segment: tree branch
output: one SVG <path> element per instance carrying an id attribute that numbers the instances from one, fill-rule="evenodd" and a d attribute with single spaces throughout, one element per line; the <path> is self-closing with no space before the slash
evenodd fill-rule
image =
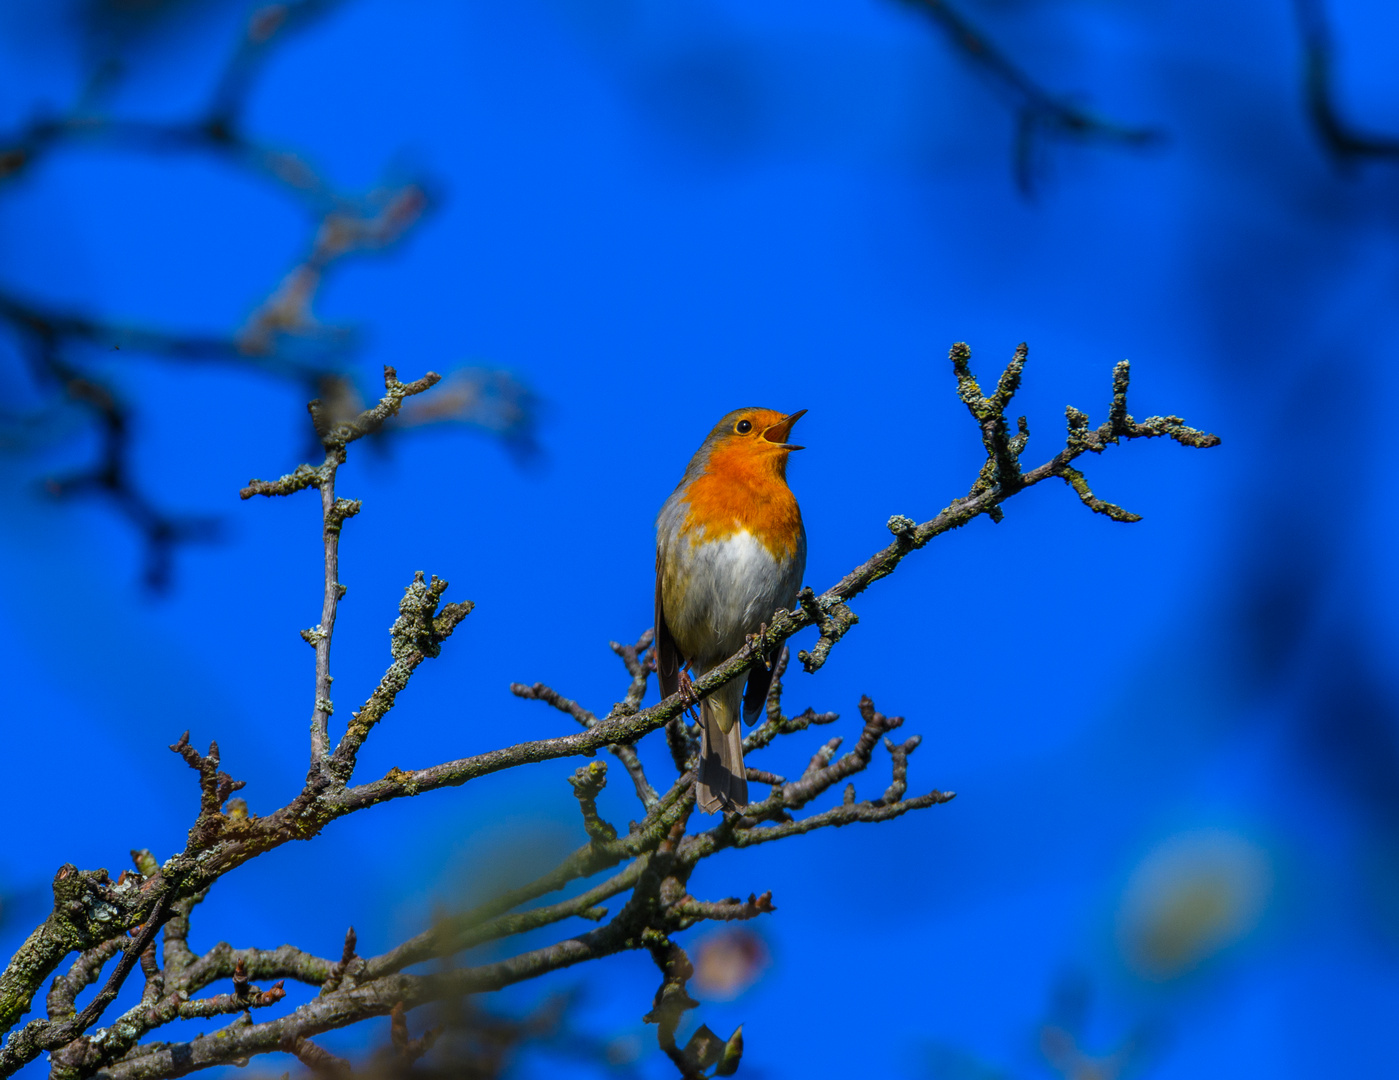
<path id="1" fill-rule="evenodd" d="M 289 495 L 312 486 L 320 489 L 323 519 L 324 579 L 322 622 L 301 634 L 316 650 L 316 684 L 311 730 L 311 771 L 326 769 L 330 752 L 328 723 L 334 707 L 331 698 L 330 650 L 338 604 L 346 589 L 338 580 L 338 543 L 344 521 L 361 510 L 360 500 L 337 499 L 335 489 L 336 470 L 345 462 L 347 444 L 378 431 L 399 410 L 405 398 L 422 393 L 441 380 L 434 371 L 411 383 L 401 383 L 393 366 L 384 367 L 385 394 L 375 406 L 349 418 L 334 417 L 318 398 L 308 408 L 326 455 L 318 468 L 304 465 L 273 483 L 253 479 L 240 493 L 241 497 Z M 437 655 L 437 642 L 446 637 L 470 610 L 470 605 L 450 605 L 443 613 L 441 631 L 431 620 L 446 583 L 434 578 L 431 586 L 423 586 L 420 572 L 400 608 L 400 620 L 394 626 L 395 662 L 369 704 L 355 720 L 337 752 L 337 760 L 331 768 L 343 784 L 353 768 L 355 754 L 371 726 L 386 712 L 416 665 L 425 655 Z M 429 629 L 422 628 L 426 603 Z M 412 646 L 403 646 L 404 637 L 412 638 Z"/>
<path id="2" fill-rule="evenodd" d="M 425 657 L 433 656 L 470 606 L 440 604 L 446 584 L 416 574 L 391 631 L 393 662 L 335 750 L 315 760 L 301 792 L 283 808 L 259 818 L 229 796 L 243 785 L 221 770 L 217 744 L 201 755 L 183 738 L 172 747 L 198 775 L 201 802 L 184 850 L 159 865 L 149 852 L 133 852 L 137 868 L 111 883 L 106 874 L 63 867 L 54 881 L 55 908 L 0 974 L 0 1024 L 13 1027 L 43 981 L 71 951 L 79 957 L 49 993 L 49 1016 L 13 1032 L 0 1054 L 0 1076 L 9 1075 L 47 1049 L 62 1080 L 90 1077 L 161 1080 L 273 1050 L 292 1051 L 336 1070 L 306 1042 L 321 1032 L 428 1002 L 485 992 L 620 951 L 641 948 L 672 958 L 670 936 L 702 920 L 745 918 L 771 910 L 771 894 L 708 903 L 691 897 L 686 884 L 697 862 L 730 848 L 750 847 L 827 827 L 883 822 L 954 798 L 939 790 L 906 799 L 908 759 L 920 743 L 916 736 L 896 745 L 887 736 L 903 722 L 861 699 L 862 729 L 850 752 L 838 756 L 840 738 L 827 741 L 793 782 L 754 769 L 753 778 L 772 786 L 768 797 L 694 835 L 685 833 L 694 805 L 694 776 L 686 764 L 662 796 L 628 767 L 647 812 L 624 836 L 602 819 L 595 804 L 607 772 L 600 761 L 577 770 L 571 779 L 588 841 L 538 879 L 447 919 L 376 958 L 360 959 L 352 929 L 338 964 L 292 948 L 234 950 L 224 942 L 198 957 L 187 946 L 190 911 L 215 880 L 244 862 L 289 841 L 309 839 L 333 820 L 390 799 L 413 796 L 515 766 L 610 748 L 625 765 L 635 742 L 656 729 L 674 730 L 691 700 L 679 694 L 640 710 L 649 674 L 648 637 L 617 649 L 632 679 L 626 696 L 603 720 L 539 683 L 525 692 L 575 717 L 583 730 L 409 772 L 396 769 L 380 780 L 348 788 L 358 749 Z M 808 710 L 794 718 L 781 713 L 787 636 L 809 625 L 821 634 L 815 649 L 797 656 L 813 671 L 856 620 L 847 603 L 934 537 L 995 509 L 1017 492 L 1053 476 L 1075 485 L 1074 460 L 1120 441 L 1167 436 L 1187 446 L 1211 447 L 1220 441 L 1169 416 L 1136 422 L 1127 411 L 1128 366 L 1117 365 L 1107 420 L 1097 428 L 1071 407 L 1064 448 L 1046 463 L 1027 471 L 1019 463 L 1029 434 L 1022 420 L 1013 436 L 1005 415 L 1024 368 L 1023 346 L 987 397 L 971 374 L 965 345 L 951 352 L 960 394 L 978 425 L 987 457 L 971 492 L 919 526 L 899 516 L 888 523 L 895 541 L 820 595 L 805 590 L 795 612 L 776 611 L 766 630 L 695 684 L 702 697 L 779 649 L 764 722 L 744 740 L 750 751 L 837 716 Z M 405 397 L 431 383 L 400 384 L 389 369 L 384 401 L 352 417 L 318 423 L 327 462 L 263 487 L 269 495 L 319 487 L 325 500 L 346 446 L 386 421 Z M 588 933 L 494 962 L 432 974 L 408 974 L 407 967 L 573 918 L 608 919 L 600 903 L 629 891 L 631 895 L 609 921 Z M 278 1004 L 281 985 L 257 995 L 249 979 L 290 978 L 321 988 L 317 997 L 286 1015 L 259 1023 L 241 1017 L 211 1039 L 135 1045 L 145 1031 L 176 1020 Z M 722 1044 L 710 1034 L 667 1052 L 691 1075 L 737 1067 L 741 1036 Z M 141 1003 L 106 1028 L 88 1032 L 138 962 L 147 981 Z M 891 781 L 878 798 L 860 802 L 849 779 L 867 769 L 881 740 L 891 755 Z M 318 703 L 328 689 L 331 606 L 316 634 Z M 524 905 L 607 870 L 613 875 L 572 897 L 521 911 Z M 79 1016 L 71 1003 L 121 953 L 103 989 Z M 798 819 L 793 815 L 845 781 L 841 803 Z M 194 1000 L 193 993 L 224 977 L 233 979 L 233 993 Z M 165 971 L 158 967 L 152 942 L 162 925 L 167 926 Z M 333 557 L 327 555 L 326 596 L 340 598 Z"/>
<path id="3" fill-rule="evenodd" d="M 648 629 L 634 645 L 623 645 L 611 641 L 610 646 L 622 659 L 632 677 L 632 682 L 623 701 L 615 705 L 609 716 L 635 714 L 647 688 L 650 673 L 654 668 L 651 657 L 645 654 L 653 639 L 653 631 Z M 527 685 L 512 682 L 510 689 L 514 695 L 525 699 L 542 701 L 571 716 L 586 730 L 600 722 L 594 713 L 542 683 Z M 632 780 L 638 798 L 647 812 L 655 806 L 659 797 L 647 778 L 642 764 L 631 743 L 612 743 L 606 748 L 623 764 Z"/>

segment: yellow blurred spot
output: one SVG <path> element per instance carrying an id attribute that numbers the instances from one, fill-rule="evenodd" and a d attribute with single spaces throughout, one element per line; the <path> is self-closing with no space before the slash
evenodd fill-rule
<path id="1" fill-rule="evenodd" d="M 1271 886 L 1271 868 L 1264 852 L 1241 836 L 1220 830 L 1204 830 L 1173 836 L 1153 849 L 1134 871 L 1125 891 L 1119 915 L 1119 938 L 1125 960 L 1142 976 L 1159 982 L 1179 976 L 1244 937 L 1260 920 Z"/>

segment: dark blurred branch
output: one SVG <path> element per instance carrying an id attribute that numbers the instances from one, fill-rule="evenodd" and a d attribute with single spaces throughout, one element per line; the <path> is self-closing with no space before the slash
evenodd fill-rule
<path id="1" fill-rule="evenodd" d="M 1111 143 L 1131 147 L 1141 147 L 1160 142 L 1163 137 L 1158 129 L 1125 126 L 1105 119 L 1047 91 L 995 46 L 959 12 L 943 0 L 902 0 L 929 18 L 943 31 L 954 48 L 970 63 L 1012 96 L 1016 103 L 1016 137 L 1013 164 L 1017 185 L 1024 194 L 1032 194 L 1035 178 L 1035 153 L 1041 139 L 1070 138 L 1085 142 Z"/>
<path id="2" fill-rule="evenodd" d="M 298 0 L 291 3 L 270 3 L 256 8 L 249 18 L 244 35 L 220 77 L 207 108 L 205 126 L 214 138 L 241 128 L 242 112 L 254 80 L 274 45 L 285 40 L 288 35 L 341 6 L 343 0 Z"/>
<path id="3" fill-rule="evenodd" d="M 333 484 L 350 444 L 372 434 L 437 381 L 434 375 L 405 384 L 388 367 L 383 397 L 372 407 L 346 414 L 314 401 L 310 410 L 325 457 L 272 481 L 252 481 L 241 495 L 288 496 L 314 486 L 321 494 L 325 556 L 322 623 L 303 634 L 317 652 L 311 764 L 301 791 L 282 808 L 258 818 L 233 794 L 244 785 L 222 770 L 217 743 L 202 755 L 183 737 L 171 747 L 198 776 L 199 806 L 184 849 L 160 864 L 148 851 L 132 852 L 137 869 L 117 879 L 65 865 L 54 880 L 54 908 L 0 973 L 0 1026 L 14 1028 L 45 980 L 74 952 L 79 957 L 49 993 L 49 1015 L 13 1030 L 0 1053 L 0 1078 L 49 1052 L 54 1080 L 160 1080 L 274 1051 L 293 1053 L 315 1070 L 343 1075 L 350 1066 L 309 1042 L 317 1034 L 379 1016 L 393 1016 L 394 1060 L 401 1064 L 428 1050 L 427 1037 L 412 1039 L 403 1014 L 422 1003 L 454 1002 L 627 950 L 648 949 L 664 973 L 653 1014 L 661 1047 L 685 1077 L 729 1076 L 743 1054 L 741 1031 L 722 1041 L 702 1025 L 683 1049 L 674 1040 L 681 1013 L 694 1006 L 684 988 L 692 967 L 673 936 L 705 920 L 746 920 L 776 911 L 770 892 L 710 901 L 691 896 L 688 883 L 699 862 L 723 852 L 851 824 L 874 824 L 947 802 L 954 794 L 935 790 L 907 799 L 908 763 L 919 737 L 896 744 L 887 736 L 904 722 L 877 710 L 868 696 L 860 701 L 861 731 L 847 754 L 834 737 L 818 750 L 795 781 L 755 769 L 752 776 L 771 787 L 769 796 L 701 831 L 687 832 L 696 799 L 688 735 L 675 747 L 679 774 L 662 794 L 651 787 L 634 756 L 635 742 L 679 721 L 694 699 L 680 692 L 647 709 L 639 708 L 649 678 L 649 635 L 616 650 L 630 679 L 625 697 L 603 718 L 540 683 L 515 692 L 550 703 L 582 724 L 583 730 L 408 772 L 395 768 L 380 780 L 350 787 L 360 750 L 424 659 L 436 656 L 471 605 L 442 602 L 448 584 L 416 573 L 391 630 L 391 664 L 331 751 L 330 650 L 339 598 L 338 551 L 342 527 L 360 504 L 337 497 Z M 291 841 L 311 839 L 332 821 L 391 799 L 416 796 L 530 762 L 594 754 L 606 747 L 627 767 L 645 816 L 623 835 L 601 816 L 596 800 L 606 784 L 606 765 L 594 760 L 570 777 L 587 841 L 537 879 L 451 917 L 376 957 L 359 958 L 352 929 L 337 963 L 293 948 L 234 950 L 224 942 L 197 956 L 187 944 L 195 906 L 217 879 L 251 859 Z M 1015 493 L 1053 476 L 1079 487 L 1069 463 L 1114 442 L 1165 435 L 1191 447 L 1219 443 L 1171 416 L 1137 422 L 1127 413 L 1127 365 L 1116 366 L 1108 419 L 1096 429 L 1071 408 L 1065 447 L 1046 464 L 1027 470 L 1018 462 L 1029 436 L 1022 418 L 1011 433 L 1005 412 L 1018 387 L 1027 352 L 1022 345 L 988 397 L 972 376 L 965 344 L 950 353 L 960 396 L 979 425 L 987 459 L 969 494 L 921 525 L 897 516 L 888 522 L 896 541 L 820 595 L 806 589 L 796 611 L 781 611 L 731 659 L 693 684 L 700 697 L 777 653 L 765 720 L 745 741 L 751 751 L 837 718 L 832 714 L 783 715 L 784 638 L 809 625 L 822 635 L 815 650 L 797 656 L 814 671 L 857 619 L 845 604 L 937 535 L 994 511 Z M 448 961 L 471 947 L 554 926 L 576 916 L 602 925 L 583 934 L 485 963 L 427 973 L 408 970 L 427 961 Z M 138 1043 L 146 1033 L 173 1022 L 233 1013 L 242 1015 L 209 1038 Z M 255 1023 L 250 1011 L 281 1003 L 282 982 L 262 991 L 250 984 L 253 977 L 295 980 L 321 989 L 318 996 L 281 1016 Z M 859 801 L 852 781 L 871 766 L 881 741 L 890 754 L 890 780 L 878 797 Z M 141 1003 L 104 1027 L 95 1028 L 138 963 L 145 981 Z M 612 876 L 571 897 L 532 907 L 535 901 L 606 871 Z M 105 985 L 79 1014 L 72 1003 L 116 959 Z M 232 980 L 232 992 L 194 999 L 193 995 L 223 977 Z M 797 816 L 843 783 L 840 803 Z M 159 967 L 153 942 L 166 929 L 165 967 Z M 629 893 L 615 914 L 600 905 Z"/>
<path id="4" fill-rule="evenodd" d="M 130 464 L 132 410 L 115 389 L 66 359 L 65 337 L 87 333 L 92 328 L 81 319 L 61 316 L 50 321 L 44 312 L 26 307 L 0 292 L 0 320 L 8 320 L 19 332 L 19 342 L 39 385 L 56 389 L 63 399 L 87 413 L 99 443 L 97 463 L 77 473 L 48 479 L 44 487 L 54 497 L 104 495 L 145 539 L 145 582 L 157 590 L 168 584 L 172 552 L 179 544 L 210 541 L 218 536 L 218 523 L 211 518 L 174 515 L 163 510 L 132 479 Z M 191 351 L 200 351 L 205 343 L 188 342 Z M 14 421 L 0 410 L 0 425 Z"/>
<path id="5" fill-rule="evenodd" d="M 1057 979 L 1052 989 L 1048 1014 L 1039 1029 L 1038 1040 L 1041 1053 L 1047 1064 L 1066 1080 L 1092 1077 L 1096 1080 L 1113 1080 L 1142 1071 L 1153 1047 L 1150 1029 L 1142 1025 L 1121 1040 L 1115 1049 L 1107 1053 L 1092 1053 L 1085 1049 L 1085 1030 L 1089 1025 L 1090 986 L 1084 978 L 1069 973 Z"/>
<path id="6" fill-rule="evenodd" d="M 272 3 L 254 10 L 205 107 L 187 121 L 155 122 L 106 116 L 99 111 L 103 98 L 113 89 L 118 62 L 112 57 L 98 63 L 75 107 L 68 115 L 55 117 L 42 111 L 13 134 L 0 138 L 0 182 L 29 168 L 57 148 L 75 139 L 86 139 L 140 152 L 176 152 L 203 151 L 228 158 L 234 164 L 260 171 L 324 207 L 336 200 L 331 187 L 312 169 L 291 154 L 269 152 L 246 139 L 241 132 L 241 115 L 255 76 L 273 46 L 286 40 L 287 32 L 340 5 L 338 0 L 303 0 L 291 3 Z"/>
<path id="7" fill-rule="evenodd" d="M 397 1003 L 391 1013 L 391 1044 L 398 1055 L 409 1066 L 429 1050 L 440 1035 L 440 1029 L 429 1030 L 420 1037 L 414 1039 L 410 1034 L 405 1010 L 402 1003 Z"/>
<path id="8" fill-rule="evenodd" d="M 1335 49 L 1326 15 L 1324 0 L 1296 0 L 1296 8 L 1303 44 L 1303 83 L 1306 106 L 1315 131 L 1326 149 L 1339 164 L 1345 165 L 1362 159 L 1399 160 L 1399 137 L 1360 133 L 1344 119 L 1336 103 L 1335 69 Z"/>
<path id="9" fill-rule="evenodd" d="M 223 337 L 139 328 L 44 304 L 0 287 L 0 321 L 12 329 L 45 407 L 26 415 L 0 409 L 0 425 L 32 433 L 66 405 L 79 408 L 100 439 L 95 462 L 73 475 L 48 480 L 47 491 L 57 497 L 105 496 L 145 540 L 145 583 L 157 590 L 169 585 L 174 551 L 183 544 L 212 541 L 220 535 L 215 519 L 176 515 L 162 509 L 134 476 L 131 468 L 134 406 L 125 400 L 109 367 L 133 354 L 186 362 L 217 363 L 273 375 L 352 413 L 359 410 L 348 367 L 355 337 L 348 328 L 320 325 L 312 306 L 328 271 L 347 257 L 391 247 L 421 220 L 429 204 L 426 183 L 415 179 L 356 196 L 345 196 L 296 154 L 259 145 L 242 131 L 243 108 L 270 50 L 295 30 L 340 5 L 334 0 L 305 0 L 257 7 L 207 103 L 187 120 L 165 123 L 103 115 L 100 108 L 113 83 L 114 60 L 101 64 L 68 116 L 39 115 L 8 135 L 0 133 L 0 184 L 27 171 L 46 156 L 78 142 L 93 142 L 138 154 L 204 153 L 234 168 L 266 177 L 301 201 L 315 224 L 309 250 L 236 333 Z M 444 422 L 465 423 L 490 431 L 518 450 L 530 449 L 533 401 L 527 389 L 505 372 L 468 369 L 453 374 L 454 393 L 428 414 L 405 416 L 402 427 Z"/>

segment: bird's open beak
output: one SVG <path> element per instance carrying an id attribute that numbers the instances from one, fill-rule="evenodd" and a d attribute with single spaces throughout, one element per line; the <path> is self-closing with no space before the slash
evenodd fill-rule
<path id="1" fill-rule="evenodd" d="M 802 446 L 790 444 L 786 442 L 792 428 L 795 424 L 808 410 L 803 409 L 787 416 L 782 420 L 764 430 L 761 437 L 766 441 L 777 444 L 781 449 L 789 451 L 804 449 Z"/>

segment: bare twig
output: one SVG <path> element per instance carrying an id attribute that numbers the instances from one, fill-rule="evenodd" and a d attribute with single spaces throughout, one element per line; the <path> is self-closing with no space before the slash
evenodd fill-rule
<path id="1" fill-rule="evenodd" d="M 55 979 L 48 994 L 46 1002 L 49 1019 L 58 1019 L 75 1015 L 74 1001 L 79 993 L 97 980 L 104 965 L 127 945 L 125 936 L 110 939 L 90 949 L 84 951 L 75 959 L 66 976 Z"/>
<path id="2" fill-rule="evenodd" d="M 677 906 L 676 912 L 683 917 L 692 917 L 695 921 L 706 920 L 731 921 L 752 919 L 759 915 L 772 913 L 777 910 L 772 901 L 772 894 L 769 890 L 760 896 L 751 894 L 746 902 L 733 897 L 723 901 L 711 902 L 700 901 L 689 898 Z"/>
<path id="3" fill-rule="evenodd" d="M 520 689 L 576 718 L 583 730 L 348 786 L 360 746 L 424 658 L 432 656 L 469 608 L 440 604 L 446 585 L 419 573 L 409 587 L 391 634 L 393 663 L 332 754 L 321 748 L 301 792 L 283 808 L 258 818 L 230 796 L 242 785 L 221 770 L 217 744 L 201 755 L 183 738 L 172 747 L 198 775 L 201 802 L 184 850 L 159 864 L 148 852 L 133 852 L 137 868 L 113 883 L 106 874 L 63 867 L 54 881 L 54 911 L 23 945 L 0 977 L 0 1023 L 13 1028 L 46 977 L 72 952 L 79 957 L 49 995 L 49 1015 L 13 1031 L 0 1054 L 0 1077 L 49 1051 L 57 1080 L 160 1080 L 276 1050 L 294 1053 L 319 1072 L 345 1073 L 350 1066 L 307 1041 L 324 1031 L 399 1011 L 392 1039 L 401 1059 L 427 1048 L 403 1026 L 403 1013 L 421 1004 L 483 993 L 622 951 L 647 947 L 666 972 L 653 1014 L 666 1052 L 686 1076 L 729 1075 L 743 1050 L 740 1032 L 723 1042 L 703 1026 L 683 1049 L 674 1040 L 688 963 L 672 936 L 706 919 L 746 919 L 773 910 L 770 893 L 718 901 L 695 900 L 687 884 L 697 863 L 726 850 L 773 842 L 823 828 L 878 823 L 949 801 L 954 793 L 935 790 L 908 798 L 908 759 L 920 743 L 916 736 L 897 744 L 887 737 L 903 721 L 860 701 L 861 731 L 847 754 L 836 737 L 820 748 L 795 781 L 754 769 L 753 777 L 772 786 L 768 797 L 698 833 L 686 834 L 694 803 L 694 775 L 683 758 L 668 790 L 648 796 L 632 772 L 647 813 L 622 836 L 596 807 L 607 769 L 595 760 L 571 777 L 587 842 L 535 880 L 451 917 L 377 957 L 359 959 L 352 930 L 337 963 L 293 949 L 234 949 L 223 943 L 197 957 L 187 946 L 191 908 L 218 878 L 265 851 L 318 834 L 329 822 L 387 800 L 414 796 L 519 765 L 633 745 L 649 733 L 678 723 L 693 700 L 680 693 L 643 710 L 649 638 L 618 648 L 632 680 L 626 698 L 601 719 L 541 684 Z M 846 603 L 935 536 L 990 512 L 1018 491 L 1054 476 L 1073 484 L 1072 461 L 1118 441 L 1164 436 L 1193 447 L 1219 442 L 1172 416 L 1136 422 L 1127 411 L 1128 368 L 1117 365 L 1107 421 L 1096 428 L 1071 408 L 1065 447 L 1048 462 L 1028 471 L 1018 464 L 1029 433 L 1004 421 L 1026 354 L 1020 350 L 990 396 L 981 394 L 961 345 L 952 354 L 960 394 L 978 423 L 988 458 L 971 492 L 920 526 L 899 516 L 889 522 L 895 541 L 822 594 L 806 591 L 796 611 L 775 613 L 765 632 L 694 685 L 701 697 L 779 650 L 764 721 L 745 741 L 752 751 L 837 716 L 827 713 L 782 714 L 785 637 L 807 625 L 818 628 L 820 653 L 797 654 L 814 670 L 855 620 Z M 316 416 L 327 459 L 245 493 L 285 494 L 317 486 L 325 499 L 347 445 L 383 424 L 406 395 L 428 384 L 400 384 L 390 369 L 381 403 L 350 417 Z M 252 978 L 292 979 L 321 989 L 313 1000 L 259 1023 L 244 1014 L 211 1037 L 181 1043 L 136 1041 L 167 1022 L 280 1004 L 282 984 L 260 992 Z M 584 934 L 481 964 L 423 974 L 410 968 L 576 917 L 601 924 Z M 146 979 L 142 1003 L 102 1029 L 91 1030 L 138 962 Z M 870 767 L 881 740 L 890 754 L 891 780 L 877 799 L 859 801 L 850 780 Z M 333 604 L 315 632 L 318 702 L 329 686 L 328 656 Z M 326 512 L 326 596 L 340 598 L 331 550 L 340 523 L 332 490 Z M 118 961 L 96 998 L 77 1016 L 72 1003 L 113 958 Z M 605 871 L 612 875 L 573 896 L 529 908 L 537 900 Z M 232 992 L 195 1000 L 194 993 L 223 977 L 232 980 Z M 796 816 L 845 783 L 839 804 Z M 159 968 L 152 942 L 166 925 L 166 968 Z M 600 905 L 629 893 L 614 915 Z M 318 747 L 329 746 L 323 722 Z"/>
<path id="4" fill-rule="evenodd" d="M 332 712 L 330 650 L 338 604 L 346 591 L 338 579 L 339 538 L 344 521 L 361 510 L 360 501 L 337 499 L 335 489 L 336 472 L 346 459 L 346 448 L 350 443 L 379 430 L 399 410 L 404 399 L 428 390 L 441 379 L 434 371 L 408 384 L 399 381 L 394 367 L 384 367 L 385 394 L 374 407 L 344 418 L 329 415 L 319 399 L 310 403 L 311 416 L 326 455 L 320 467 L 303 466 L 274 482 L 252 480 L 241 492 L 241 497 L 289 495 L 312 486 L 319 488 L 322 502 L 324 562 L 323 608 L 321 622 L 301 636 L 316 649 L 316 684 L 311 730 L 311 770 L 325 768 L 330 754 L 328 722 Z M 470 610 L 470 605 L 449 605 L 437 623 L 432 621 L 446 583 L 434 578 L 431 586 L 424 586 L 420 573 L 401 607 L 400 621 L 394 625 L 395 665 L 342 741 L 333 770 L 342 784 L 352 770 L 356 752 L 373 724 L 391 707 L 395 696 L 423 656 L 436 655 L 437 645 Z"/>
<path id="5" fill-rule="evenodd" d="M 570 783 L 578 800 L 586 832 L 594 843 L 606 843 L 617 839 L 617 829 L 600 817 L 596 804 L 596 797 L 606 785 L 606 765 L 600 761 L 594 761 L 590 765 L 578 768 L 570 779 Z"/>
<path id="6" fill-rule="evenodd" d="M 647 651 L 653 638 L 653 631 L 648 629 L 634 645 L 622 645 L 613 641 L 610 646 L 623 660 L 632 679 L 624 700 L 614 706 L 609 716 L 635 714 L 647 688 L 650 672 L 654 669 Z M 571 716 L 586 730 L 600 722 L 594 713 L 542 683 L 536 683 L 531 686 L 513 682 L 509 687 L 513 694 L 524 699 L 542 701 Z M 632 781 L 638 798 L 647 812 L 655 806 L 659 797 L 647 778 L 642 764 L 631 743 L 613 743 L 606 748 L 625 766 Z"/>
<path id="7" fill-rule="evenodd" d="M 347 783 L 352 773 L 358 751 L 374 726 L 388 713 L 421 661 L 439 656 L 441 644 L 474 608 L 472 601 L 440 604 L 449 583 L 435 577 L 425 583 L 423 572 L 417 572 L 399 607 L 399 616 L 390 630 L 392 663 L 363 707 L 355 712 L 330 761 L 330 768 L 340 784 Z M 306 633 L 322 634 L 323 628 Z"/>
<path id="8" fill-rule="evenodd" d="M 403 1062 L 410 1065 L 430 1049 L 441 1034 L 441 1029 L 431 1029 L 418 1038 L 411 1037 L 408 1026 L 406 1012 L 402 1003 L 397 1003 L 391 1013 L 391 1042 L 394 1049 Z"/>
<path id="9" fill-rule="evenodd" d="M 355 929 L 352 925 L 347 930 L 344 940 L 341 959 L 332 967 L 322 986 L 322 994 L 331 993 L 340 987 L 347 976 L 352 978 L 364 964 L 356 954 L 357 940 Z"/>

